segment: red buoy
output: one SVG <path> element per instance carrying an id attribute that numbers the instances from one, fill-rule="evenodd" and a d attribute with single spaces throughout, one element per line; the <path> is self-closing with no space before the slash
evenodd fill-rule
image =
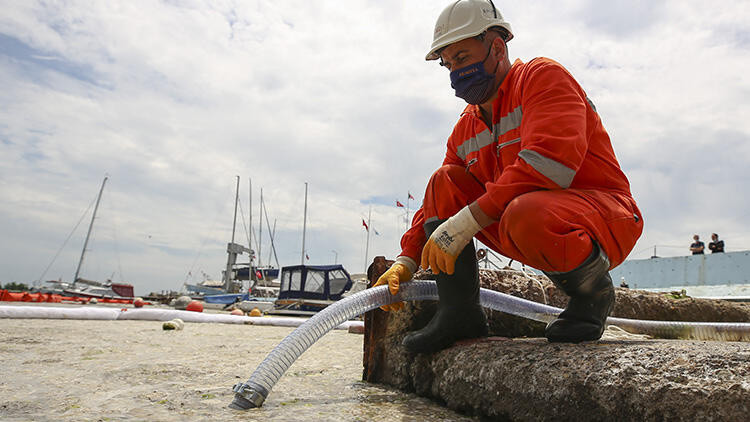
<path id="1" fill-rule="evenodd" d="M 139 297 L 133 301 L 133 306 L 136 308 L 141 308 L 143 307 L 145 303 L 143 299 Z"/>
<path id="2" fill-rule="evenodd" d="M 189 311 L 198 312 L 202 312 L 203 310 L 203 306 L 202 302 L 195 300 L 193 300 L 187 305 L 186 310 Z"/>

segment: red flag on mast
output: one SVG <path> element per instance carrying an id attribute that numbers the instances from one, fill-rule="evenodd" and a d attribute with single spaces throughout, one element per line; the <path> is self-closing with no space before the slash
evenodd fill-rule
<path id="1" fill-rule="evenodd" d="M 396 201 L 396 206 L 399 207 L 404 207 L 404 205 L 397 200 Z"/>
<path id="2" fill-rule="evenodd" d="M 410 193 L 409 191 L 408 193 L 408 199 L 414 200 L 414 198 Z"/>
<path id="3" fill-rule="evenodd" d="M 369 232 L 369 228 L 364 219 L 362 219 L 362 224 L 367 231 Z"/>

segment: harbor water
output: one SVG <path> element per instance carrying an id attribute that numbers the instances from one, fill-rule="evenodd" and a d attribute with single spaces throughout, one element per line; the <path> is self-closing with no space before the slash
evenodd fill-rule
<path id="1" fill-rule="evenodd" d="M 181 331 L 163 331 L 161 321 L 109 321 L 6 319 L 0 321 L 0 367 L 4 368 L 0 383 L 0 420 L 70 421 L 91 420 L 148 420 L 171 421 L 197 420 L 288 421 L 359 421 L 382 420 L 418 421 L 428 420 L 465 421 L 477 420 L 454 412 L 433 401 L 362 381 L 363 336 L 338 330 L 328 333 L 297 360 L 275 386 L 262 408 L 238 411 L 227 408 L 233 397 L 232 385 L 247 379 L 270 351 L 290 332 L 293 328 L 226 324 L 186 324 Z"/>

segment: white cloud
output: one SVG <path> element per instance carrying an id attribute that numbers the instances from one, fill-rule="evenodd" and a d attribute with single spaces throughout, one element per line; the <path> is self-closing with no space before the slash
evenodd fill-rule
<path id="1" fill-rule="evenodd" d="M 247 214 L 247 177 L 252 177 L 254 226 L 257 231 L 258 195 L 262 186 L 272 225 L 277 224 L 276 246 L 281 266 L 300 262 L 304 181 L 310 184 L 307 249 L 313 263 L 331 263 L 335 255 L 352 272 L 364 271 L 365 234 L 361 221 L 373 201 L 373 224 L 382 235 L 372 237 L 369 253 L 395 256 L 403 226 L 395 200 L 405 201 L 407 190 L 419 201 L 430 174 L 441 162 L 446 138 L 463 106 L 450 89 L 447 72 L 424 58 L 441 1 L 381 2 L 201 2 L 16 2 L 5 6 L 0 22 L 0 175 L 0 233 L 0 281 L 30 282 L 38 278 L 94 197 L 105 172 L 110 176 L 86 269 L 88 278 L 105 278 L 120 270 L 141 295 L 153 290 L 178 289 L 189 270 L 219 276 L 231 230 L 235 175 L 242 176 L 241 200 Z M 750 246 L 750 235 L 744 227 L 749 206 L 741 193 L 749 178 L 744 161 L 748 147 L 748 56 L 750 12 L 743 2 L 726 2 L 708 16 L 699 2 L 619 2 L 612 4 L 573 1 L 497 4 L 517 33 L 510 45 L 510 55 L 527 60 L 539 55 L 554 58 L 570 69 L 597 105 L 646 219 L 646 230 L 635 250 L 640 252 L 655 244 L 687 245 L 693 232 L 723 234 L 729 250 Z M 80 227 L 45 277 L 71 279 L 85 234 Z M 269 251 L 266 237 L 262 260 Z"/>

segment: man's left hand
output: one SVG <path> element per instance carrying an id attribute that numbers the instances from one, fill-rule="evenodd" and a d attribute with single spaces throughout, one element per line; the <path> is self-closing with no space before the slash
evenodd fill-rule
<path id="1" fill-rule="evenodd" d="M 468 206 L 466 206 L 455 215 L 447 220 L 437 227 L 428 240 L 422 252 L 421 265 L 424 269 L 431 268 L 434 274 L 442 272 L 449 274 L 453 274 L 455 269 L 455 262 L 457 257 L 464 248 L 481 229 Z"/>

